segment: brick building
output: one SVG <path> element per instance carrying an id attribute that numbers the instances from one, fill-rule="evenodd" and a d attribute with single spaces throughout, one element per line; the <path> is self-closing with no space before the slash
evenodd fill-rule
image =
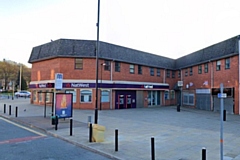
<path id="1" fill-rule="evenodd" d="M 177 59 L 173 59 L 144 52 L 104 42 L 100 42 L 98 74 L 99 94 L 99 105 L 101 109 L 115 109 L 175 105 L 180 104 L 206 110 L 219 111 L 219 100 L 216 95 L 219 91 L 220 82 L 224 84 L 224 90 L 227 94 L 225 101 L 225 109 L 230 113 L 239 114 L 239 40 L 237 36 L 190 54 Z M 29 87 L 32 93 L 31 103 L 37 104 L 41 104 L 45 101 L 52 102 L 52 94 L 49 92 L 65 92 L 73 94 L 73 102 L 74 108 L 87 109 L 95 109 L 95 104 L 96 60 L 96 56 L 95 51 L 96 41 L 84 40 L 59 39 L 33 48 L 29 61 L 32 65 L 31 83 Z M 63 73 L 63 89 L 59 91 L 54 90 L 55 73 Z M 178 87 L 178 81 L 183 81 L 183 87 Z"/>

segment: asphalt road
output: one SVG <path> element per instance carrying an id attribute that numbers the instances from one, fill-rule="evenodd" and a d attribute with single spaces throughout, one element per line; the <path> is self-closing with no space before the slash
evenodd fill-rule
<path id="1" fill-rule="evenodd" d="M 69 143 L 59 139 L 42 133 L 37 131 L 12 122 L 6 119 L 0 118 L 0 160 L 32 160 L 32 159 L 39 160 L 97 160 L 105 160 L 110 159 L 98 154 L 82 148 Z"/>

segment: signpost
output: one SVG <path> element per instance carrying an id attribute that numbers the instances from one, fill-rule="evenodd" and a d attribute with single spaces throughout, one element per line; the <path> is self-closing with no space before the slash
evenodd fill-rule
<path id="1" fill-rule="evenodd" d="M 220 132 L 220 154 L 221 160 L 223 160 L 223 109 L 224 107 L 223 98 L 226 98 L 227 96 L 227 94 L 225 93 L 223 93 L 223 89 L 224 89 L 223 83 L 221 83 L 220 86 L 220 93 L 218 93 L 218 98 L 220 98 L 220 108 L 221 106 L 220 110 L 221 112 L 220 119 L 221 123 Z"/>

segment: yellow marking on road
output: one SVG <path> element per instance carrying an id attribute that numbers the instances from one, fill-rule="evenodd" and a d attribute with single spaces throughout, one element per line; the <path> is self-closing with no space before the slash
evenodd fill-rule
<path id="1" fill-rule="evenodd" d="M 46 136 L 46 135 L 31 129 L 24 126 L 18 124 L 9 120 L 5 119 L 1 117 L 0 118 L 1 119 L 16 126 L 24 129 L 34 133 L 41 136 Z"/>

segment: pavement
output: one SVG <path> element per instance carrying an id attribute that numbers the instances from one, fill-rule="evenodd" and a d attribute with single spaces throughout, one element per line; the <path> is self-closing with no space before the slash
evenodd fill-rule
<path id="1" fill-rule="evenodd" d="M 51 124 L 51 107 L 47 107 L 46 114 L 44 118 L 44 106 L 32 105 L 29 98 L 7 99 L 3 97 L 0 101 L 0 116 L 30 127 L 40 129 L 46 133 L 98 153 L 106 156 L 112 159 L 131 160 L 147 160 L 151 159 L 151 139 L 154 138 L 155 156 L 155 160 L 193 160 L 202 159 L 202 149 L 206 147 L 206 154 L 207 160 L 220 160 L 220 113 L 189 108 L 181 107 L 181 111 L 177 113 L 176 106 L 143 108 L 116 110 L 102 110 L 98 112 L 98 124 L 106 127 L 104 134 L 104 142 L 97 143 L 95 142 L 89 143 L 89 134 L 88 119 L 90 115 L 93 123 L 94 117 L 94 110 L 87 110 L 73 109 L 73 135 L 70 137 L 69 119 L 60 119 L 58 129 L 55 131 L 55 126 Z M 227 114 L 226 119 L 223 123 L 223 160 L 240 160 L 240 116 Z M 115 130 L 118 129 L 118 151 L 115 151 Z M 15 117 L 15 111 L 16 105 L 18 108 L 18 117 Z M 11 115 L 9 115 L 9 105 L 11 105 Z M 4 113 L 4 104 L 6 104 L 6 113 Z"/>

